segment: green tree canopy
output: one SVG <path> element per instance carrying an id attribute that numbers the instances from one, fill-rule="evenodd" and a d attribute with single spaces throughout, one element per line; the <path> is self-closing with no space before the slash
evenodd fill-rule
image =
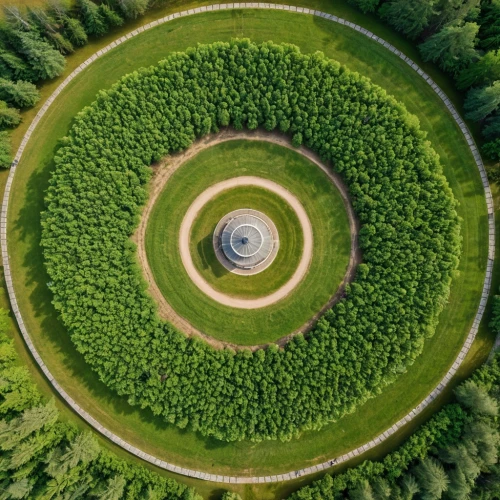
<path id="1" fill-rule="evenodd" d="M 466 113 L 466 117 L 475 121 L 479 121 L 484 119 L 498 109 L 500 105 L 500 79 L 491 85 L 483 87 L 471 89 L 468 93 L 464 105 Z"/>
<path id="2" fill-rule="evenodd" d="M 478 61 L 474 62 L 468 67 L 461 72 L 457 81 L 457 86 L 462 89 L 465 89 L 474 86 L 490 84 L 497 80 L 500 80 L 500 50 L 492 50 L 483 55 Z"/>
<path id="3" fill-rule="evenodd" d="M 412 39 L 417 38 L 430 23 L 431 19 L 438 13 L 437 6 L 437 0 L 415 0 L 411 1 L 403 0 L 394 0 L 383 3 L 379 11 L 380 15 L 384 19 L 397 30 L 402 32 Z"/>
<path id="4" fill-rule="evenodd" d="M 476 37 L 479 27 L 476 23 L 469 22 L 461 25 L 457 24 L 445 26 L 442 30 L 431 36 L 426 41 L 419 45 L 420 51 L 424 60 L 436 62 L 442 69 L 451 73 L 457 75 L 478 57 L 477 51 L 475 49 Z"/>

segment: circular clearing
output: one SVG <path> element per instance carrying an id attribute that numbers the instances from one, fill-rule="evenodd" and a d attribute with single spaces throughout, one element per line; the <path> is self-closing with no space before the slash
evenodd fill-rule
<path id="1" fill-rule="evenodd" d="M 228 295 L 244 298 L 255 298 L 269 295 L 282 286 L 290 279 L 298 265 L 302 254 L 303 242 L 303 236 L 298 219 L 294 211 L 282 198 L 267 190 L 251 186 L 244 186 L 225 191 L 206 204 L 192 226 L 190 240 L 190 250 L 194 265 L 203 278 L 214 288 Z M 247 276 L 243 279 L 236 273 L 229 272 L 218 259 L 214 250 L 213 237 L 217 222 L 229 211 L 235 211 L 241 204 L 266 214 L 273 222 L 279 235 L 279 250 L 271 266 L 256 274 Z"/>
<path id="2" fill-rule="evenodd" d="M 270 306 L 280 301 L 289 295 L 298 285 L 306 274 L 312 258 L 313 238 L 312 226 L 305 210 L 299 200 L 286 189 L 278 184 L 268 179 L 252 176 L 242 176 L 221 181 L 207 189 L 196 198 L 189 208 L 181 224 L 179 235 L 179 250 L 182 262 L 189 277 L 198 288 L 213 300 L 227 307 L 245 309 L 256 309 Z M 294 210 L 299 220 L 304 237 L 304 246 L 299 265 L 289 281 L 275 292 L 267 296 L 253 299 L 245 299 L 228 296 L 216 290 L 208 284 L 198 272 L 192 260 L 189 248 L 189 237 L 192 225 L 197 215 L 205 204 L 221 192 L 237 186 L 257 186 L 268 190 L 282 197 Z"/>
<path id="3" fill-rule="evenodd" d="M 231 273 L 243 276 L 255 275 L 263 271 L 272 264 L 279 250 L 279 234 L 273 221 L 262 212 L 249 208 L 233 210 L 224 216 L 219 222 L 214 230 L 212 239 L 214 252 L 222 265 Z"/>
<path id="4" fill-rule="evenodd" d="M 351 230 L 355 239 L 356 228 L 350 229 L 346 209 L 349 205 L 329 176 L 316 164 L 297 151 L 263 140 L 241 140 L 253 135 L 228 131 L 196 144 L 183 155 L 175 156 L 164 168 L 160 167 L 152 182 L 151 191 L 156 192 L 163 187 L 158 197 L 151 196 L 141 221 L 144 237 L 140 227 L 136 237 L 139 248 L 139 256 L 144 274 L 150 286 L 149 291 L 159 305 L 160 315 L 188 333 L 205 335 L 232 345 L 256 346 L 277 341 L 308 326 L 310 321 L 328 304 L 343 282 L 347 270 L 354 270 L 357 261 L 351 258 Z M 179 249 L 179 234 L 182 221 L 190 206 L 199 195 L 212 185 L 239 176 L 253 176 L 273 181 L 286 189 L 300 200 L 313 227 L 315 250 L 307 275 L 287 298 L 268 306 L 255 309 L 244 309 L 222 304 L 203 292 L 195 285 L 185 269 Z M 253 138 L 264 139 L 265 133 L 258 136 L 254 133 Z M 143 244 L 147 258 L 141 257 Z M 268 134 L 268 140 L 279 140 Z"/>

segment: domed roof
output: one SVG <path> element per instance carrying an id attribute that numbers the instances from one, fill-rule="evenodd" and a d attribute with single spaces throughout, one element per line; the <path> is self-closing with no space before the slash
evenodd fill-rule
<path id="1" fill-rule="evenodd" d="M 221 239 L 221 243 L 222 249 L 226 257 L 232 262 L 239 267 L 248 268 L 252 268 L 264 262 L 273 250 L 273 236 L 270 228 L 262 218 L 252 214 L 243 214 L 234 217 L 228 221 L 222 232 Z"/>

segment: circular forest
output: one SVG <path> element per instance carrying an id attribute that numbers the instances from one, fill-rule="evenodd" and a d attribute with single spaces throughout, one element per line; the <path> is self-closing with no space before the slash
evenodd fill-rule
<path id="1" fill-rule="evenodd" d="M 141 407 L 148 407 L 169 422 L 227 441 L 280 439 L 287 441 L 307 429 L 316 429 L 349 413 L 403 373 L 422 351 L 424 338 L 434 334 L 439 313 L 447 299 L 460 248 L 459 225 L 455 202 L 436 155 L 420 129 L 418 120 L 381 88 L 321 54 L 304 55 L 295 46 L 243 41 L 202 45 L 168 57 L 155 66 L 124 77 L 75 118 L 75 122 L 58 151 L 42 219 L 42 244 L 55 306 L 79 351 L 105 384 Z M 362 258 L 353 281 L 346 288 L 341 300 L 324 314 L 307 337 L 297 335 L 281 349 L 275 346 L 255 351 L 216 349 L 199 339 L 190 339 L 159 317 L 137 263 L 136 247 L 131 240 L 148 196 L 152 164 L 167 155 L 188 148 L 195 139 L 228 126 L 253 130 L 259 127 L 289 135 L 295 147 L 302 144 L 328 161 L 347 185 L 353 207 L 360 224 L 359 242 Z M 214 317 L 214 328 L 226 327 Z M 179 281 L 179 292 L 187 285 Z"/>

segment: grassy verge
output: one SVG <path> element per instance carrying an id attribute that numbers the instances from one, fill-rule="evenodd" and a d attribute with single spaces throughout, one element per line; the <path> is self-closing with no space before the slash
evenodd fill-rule
<path id="1" fill-rule="evenodd" d="M 143 449 L 176 463 L 209 471 L 240 473 L 267 473 L 301 467 L 340 453 L 370 439 L 415 406 L 437 383 L 454 358 L 472 321 L 478 302 L 485 267 L 487 244 L 486 211 L 478 173 L 463 137 L 438 97 L 408 66 L 382 47 L 348 28 L 307 16 L 292 14 L 252 11 L 236 12 L 232 11 L 183 19 L 155 29 L 129 41 L 95 63 L 67 88 L 46 115 L 29 144 L 17 173 L 10 210 L 9 231 L 12 264 L 16 278 L 16 288 L 26 324 L 41 354 L 57 379 L 74 398 L 103 424 Z M 173 50 L 181 50 L 198 42 L 225 40 L 236 36 L 249 36 L 255 41 L 270 40 L 296 43 L 305 52 L 323 50 L 327 55 L 368 76 L 405 104 L 418 116 L 434 147 L 440 155 L 447 176 L 460 205 L 464 242 L 459 274 L 454 281 L 451 296 L 434 337 L 427 342 L 423 354 L 403 377 L 377 397 L 351 415 L 319 432 L 306 434 L 299 440 L 288 443 L 233 444 L 227 445 L 204 439 L 194 434 L 169 427 L 148 413 L 130 407 L 126 402 L 109 391 L 89 370 L 70 342 L 53 312 L 45 286 L 46 280 L 39 249 L 39 214 L 51 167 L 51 159 L 56 142 L 67 130 L 75 113 L 92 100 L 98 90 L 138 67 L 154 63 Z M 361 24 L 394 43 L 418 62 L 414 47 L 371 18 L 363 16 L 342 3 L 308 1 L 296 3 L 332 12 Z M 281 485 L 248 486 L 240 489 L 246 498 L 277 498 L 313 477 Z M 484 359 L 492 344 L 484 324 L 458 378 L 464 376 Z M 449 391 L 424 414 L 391 439 L 369 453 L 370 457 L 381 456 L 394 447 L 424 419 L 449 397 Z M 460 103 L 460 96 L 452 90 L 448 81 L 433 68 L 422 65 L 456 102 Z M 87 47 L 69 60 L 69 70 L 112 37 Z M 168 9 L 189 8 L 193 3 L 172 2 Z M 57 82 L 50 82 L 43 90 L 45 97 L 53 90 Z M 25 114 L 25 128 L 33 115 L 31 111 Z M 15 130 L 18 142 L 26 128 Z M 210 490 L 202 481 L 198 484 L 207 495 Z M 39 375 L 40 384 L 50 393 L 50 388 Z M 148 19 L 159 16 L 153 11 Z M 67 409 L 68 418 L 74 418 Z"/>
<path id="2" fill-rule="evenodd" d="M 289 204 L 276 194 L 261 188 L 250 186 L 245 186 L 224 191 L 207 203 L 193 224 L 190 237 L 190 250 L 194 264 L 203 278 L 216 289 L 234 297 L 252 298 L 265 296 L 270 294 L 286 283 L 292 276 L 299 262 L 303 252 L 303 235 L 298 218 Z M 227 214 L 242 207 L 259 211 L 271 219 L 275 225 L 279 236 L 279 250 L 271 266 L 257 274 L 246 276 L 239 275 L 229 272 L 218 260 L 215 253 L 213 243 L 213 236 L 216 225 Z"/>
<path id="3" fill-rule="evenodd" d="M 299 328 L 326 304 L 341 283 L 348 265 L 350 249 L 350 234 L 347 215 L 340 195 L 325 173 L 300 154 L 284 147 L 267 142 L 235 140 L 221 143 L 199 153 L 173 174 L 151 212 L 146 233 L 146 252 L 157 285 L 172 307 L 198 329 L 218 339 L 244 345 L 259 344 L 275 340 Z M 185 213 L 196 197 L 212 184 L 241 175 L 254 175 L 272 180 L 286 188 L 300 200 L 313 225 L 314 243 L 314 255 L 308 272 L 300 284 L 284 299 L 270 306 L 252 310 L 239 309 L 223 306 L 199 290 L 186 273 L 178 249 L 178 232 Z M 269 279 L 279 274 L 279 269 L 272 264 L 267 275 Z M 281 201 L 277 196 L 278 207 Z"/>

